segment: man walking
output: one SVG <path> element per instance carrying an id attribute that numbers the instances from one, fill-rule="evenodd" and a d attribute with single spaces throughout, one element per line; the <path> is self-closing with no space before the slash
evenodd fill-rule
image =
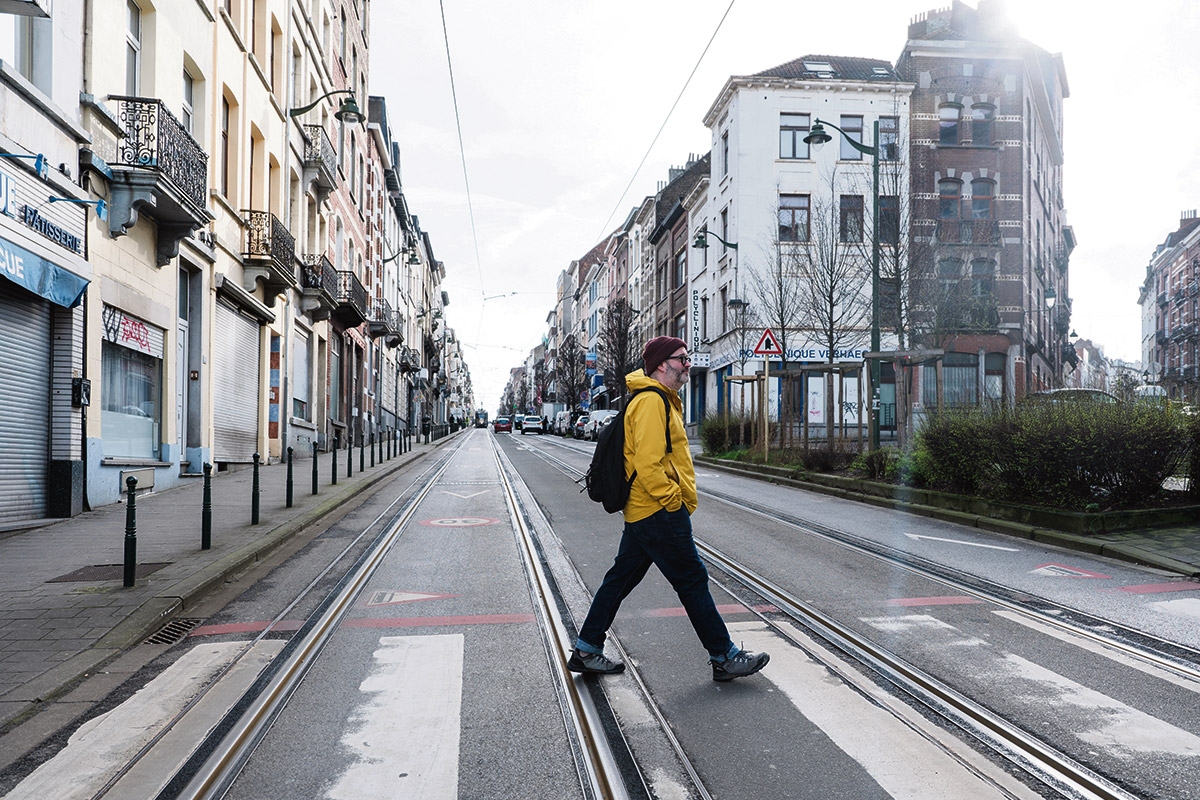
<path id="1" fill-rule="evenodd" d="M 625 665 L 605 657 L 602 647 L 620 605 L 643 578 L 653 563 L 676 591 L 701 642 L 709 654 L 715 681 L 727 681 L 754 674 L 767 664 L 770 655 L 741 650 L 732 641 L 708 588 L 708 572 L 700 559 L 693 539 L 690 515 L 697 507 L 695 475 L 683 420 L 683 407 L 677 391 L 688 382 L 690 361 L 684 340 L 663 335 L 647 342 L 643 354 L 644 368 L 626 376 L 628 391 L 654 387 L 668 396 L 672 410 L 669 414 L 656 392 L 644 392 L 631 400 L 625 414 L 625 473 L 635 476 L 628 501 L 623 510 L 624 528 L 617 554 L 593 600 L 567 666 L 574 672 L 608 674 L 624 672 Z M 670 431 L 671 451 L 667 451 L 664 429 Z"/>

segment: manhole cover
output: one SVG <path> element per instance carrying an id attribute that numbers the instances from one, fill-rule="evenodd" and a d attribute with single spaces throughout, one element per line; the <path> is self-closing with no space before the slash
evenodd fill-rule
<path id="1" fill-rule="evenodd" d="M 170 621 L 157 632 L 144 641 L 148 644 L 172 645 L 180 641 L 203 622 L 203 619 L 187 618 L 177 618 Z"/>
<path id="2" fill-rule="evenodd" d="M 120 564 L 113 565 L 98 565 L 81 568 L 67 574 L 50 579 L 46 582 L 79 582 L 117 580 L 123 580 L 124 572 L 124 566 Z M 142 578 L 170 565 L 170 561 L 160 563 L 145 563 L 137 564 L 135 568 L 135 578 Z"/>

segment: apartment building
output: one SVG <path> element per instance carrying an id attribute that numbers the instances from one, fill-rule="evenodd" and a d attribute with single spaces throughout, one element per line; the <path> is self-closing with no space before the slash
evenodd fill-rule
<path id="1" fill-rule="evenodd" d="M 440 321 L 449 297 L 439 288 L 446 272 L 402 194 L 399 158 L 383 98 L 368 98 L 369 4 L 363 0 L 223 0 L 179 5 L 128 0 L 119 4 L 10 3 L 0 13 L 0 88 L 7 100 L 0 126 L 6 156 L 0 159 L 0 186 L 7 213 L 0 215 L 0 240 L 12 246 L 0 288 L 0 327 L 36 345 L 0 358 L 0 389 L 22 412 L 5 420 L 0 499 L 22 519 L 65 515 L 117 501 L 133 476 L 140 490 L 167 488 L 202 474 L 207 463 L 219 470 L 373 440 L 445 421 L 473 406 L 469 372 L 456 338 Z"/>
<path id="2" fill-rule="evenodd" d="M 1182 212 L 1178 227 L 1155 249 L 1147 268 L 1139 299 L 1143 317 L 1142 358 L 1145 372 L 1143 381 L 1163 385 L 1171 399 L 1193 405 L 1200 403 L 1200 278 L 1200 218 L 1195 210 Z"/>

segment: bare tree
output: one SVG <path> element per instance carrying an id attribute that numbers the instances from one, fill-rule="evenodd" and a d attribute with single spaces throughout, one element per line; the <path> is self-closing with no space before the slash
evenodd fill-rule
<path id="1" fill-rule="evenodd" d="M 800 328 L 812 331 L 814 338 L 823 345 L 826 363 L 834 365 L 839 351 L 861 347 L 867 340 L 871 320 L 870 259 L 864 259 L 863 232 L 853 216 L 843 217 L 836 187 L 836 170 L 829 174 L 825 197 L 813 196 L 808 235 L 805 240 L 783 249 L 784 269 L 794 271 L 799 280 L 800 290 L 797 297 L 797 311 Z M 825 409 L 827 441 L 832 441 L 834 425 L 833 370 L 826 372 Z"/>
<path id="2" fill-rule="evenodd" d="M 556 379 L 558 395 L 560 402 L 564 400 L 572 413 L 577 412 L 580 395 L 586 387 L 586 371 L 585 354 L 573 333 L 567 335 L 563 341 L 556 362 Z"/>
<path id="3" fill-rule="evenodd" d="M 642 343 L 635 342 L 632 330 L 635 313 L 625 298 L 619 298 L 607 307 L 599 334 L 597 352 L 600 369 L 605 376 L 605 383 L 609 393 L 610 403 L 619 398 L 623 398 L 626 392 L 625 376 L 636 368 L 636 359 Z"/>

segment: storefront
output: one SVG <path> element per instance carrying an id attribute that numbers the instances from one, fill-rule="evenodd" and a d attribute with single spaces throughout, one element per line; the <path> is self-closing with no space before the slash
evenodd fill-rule
<path id="1" fill-rule="evenodd" d="M 83 365 L 83 317 L 81 305 L 92 274 L 85 253 L 86 206 L 67 203 L 46 204 L 47 185 L 35 176 L 13 168 L 0 169 L 0 339 L 6 344 L 0 354 L 0 443 L 0 508 L 4 508 L 4 523 L 47 517 L 68 517 L 82 511 L 84 488 L 82 410 L 88 400 Z"/>

